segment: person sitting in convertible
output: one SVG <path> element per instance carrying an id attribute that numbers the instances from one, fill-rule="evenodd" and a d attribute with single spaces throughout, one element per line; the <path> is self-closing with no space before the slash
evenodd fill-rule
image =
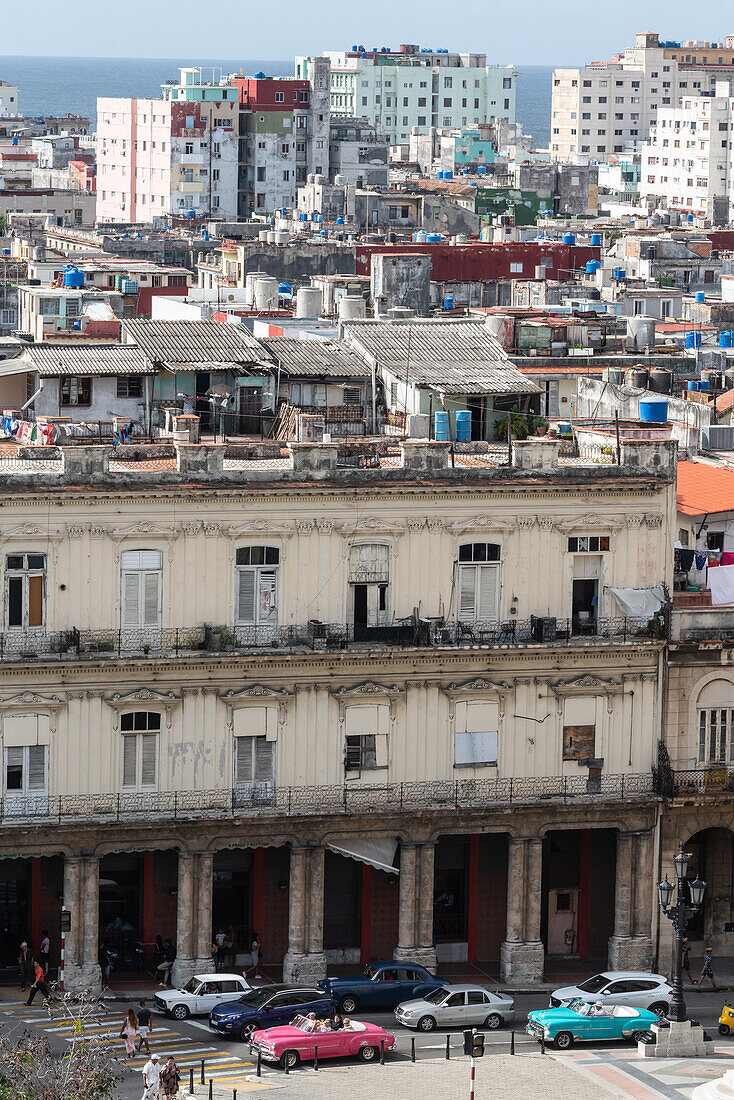
<path id="1" fill-rule="evenodd" d="M 593 1006 L 591 1013 L 591 1015 L 596 1016 L 606 1016 L 607 1014 L 606 1010 L 601 1002 L 597 1001 Z"/>

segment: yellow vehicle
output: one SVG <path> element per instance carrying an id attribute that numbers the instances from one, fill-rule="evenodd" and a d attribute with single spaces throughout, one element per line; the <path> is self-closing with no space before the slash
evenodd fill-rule
<path id="1" fill-rule="evenodd" d="M 720 1035 L 725 1036 L 734 1030 L 734 1008 L 727 1003 L 725 1003 L 720 1016 L 718 1030 Z"/>

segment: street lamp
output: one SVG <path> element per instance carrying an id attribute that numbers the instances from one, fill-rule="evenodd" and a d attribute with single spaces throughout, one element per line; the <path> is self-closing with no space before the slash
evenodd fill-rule
<path id="1" fill-rule="evenodd" d="M 677 881 L 677 894 L 676 905 L 671 905 L 676 885 L 668 881 L 667 872 L 662 882 L 658 883 L 659 902 L 663 912 L 672 923 L 675 930 L 676 942 L 675 968 L 668 1017 L 669 1021 L 682 1022 L 686 1020 L 686 1008 L 683 996 L 682 973 L 682 943 L 691 918 L 697 914 L 702 906 L 706 885 L 698 876 L 694 882 L 687 882 L 686 877 L 690 857 L 684 850 L 681 841 L 678 854 L 673 859 Z M 689 891 L 686 896 L 686 885 Z"/>

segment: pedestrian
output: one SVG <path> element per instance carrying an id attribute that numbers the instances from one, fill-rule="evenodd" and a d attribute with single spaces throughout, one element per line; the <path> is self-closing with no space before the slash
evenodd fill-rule
<path id="1" fill-rule="evenodd" d="M 45 973 L 48 974 L 50 953 L 50 941 L 49 934 L 47 929 L 42 929 L 42 937 L 39 950 L 39 961 L 43 968 Z"/>
<path id="2" fill-rule="evenodd" d="M 160 972 L 162 976 L 161 985 L 164 988 L 172 983 L 172 976 L 171 972 L 173 963 L 176 957 L 176 952 L 171 939 L 167 938 L 164 943 L 163 954 L 163 960 L 157 968 L 156 973 Z"/>
<path id="3" fill-rule="evenodd" d="M 688 977 L 691 985 L 695 984 L 690 971 L 689 944 L 687 937 L 682 940 L 681 957 L 681 965 Z"/>
<path id="4" fill-rule="evenodd" d="M 145 1000 L 139 1001 L 139 1009 L 137 1014 L 138 1024 L 138 1033 L 139 1037 L 138 1050 L 142 1050 L 142 1045 L 145 1044 L 146 1051 L 150 1056 L 150 1048 L 148 1042 L 148 1036 L 153 1032 L 153 1020 L 152 1013 L 147 1009 Z"/>
<path id="5" fill-rule="evenodd" d="M 257 979 L 261 978 L 259 971 L 260 958 L 262 957 L 262 953 L 260 949 L 259 933 L 254 931 L 250 947 L 251 962 L 251 966 L 245 970 L 244 975 L 246 978 L 251 970 L 255 971 L 254 977 Z"/>
<path id="6" fill-rule="evenodd" d="M 51 991 L 46 982 L 44 969 L 39 962 L 34 962 L 34 981 L 26 1005 L 31 1005 L 37 992 L 41 992 L 45 1001 L 51 1000 Z"/>
<path id="7" fill-rule="evenodd" d="M 162 1087 L 164 1096 L 167 1098 L 175 1097 L 179 1092 L 179 1085 L 181 1077 L 181 1072 L 178 1067 L 173 1056 L 169 1056 L 167 1061 L 161 1072 L 160 1079 L 160 1083 Z"/>
<path id="8" fill-rule="evenodd" d="M 164 960 L 164 946 L 162 938 L 159 933 L 155 937 L 155 941 L 153 947 L 153 968 L 155 973 L 160 965 Z"/>
<path id="9" fill-rule="evenodd" d="M 20 991 L 24 992 L 28 986 L 34 981 L 35 973 L 33 962 L 33 957 L 27 941 L 23 941 L 20 946 L 18 960 L 20 983 Z"/>
<path id="10" fill-rule="evenodd" d="M 704 978 L 709 978 L 715 991 L 717 988 L 714 979 L 712 957 L 712 948 L 708 946 L 705 950 L 703 965 L 697 988 L 700 990 Z"/>
<path id="11" fill-rule="evenodd" d="M 142 1072 L 144 1089 L 141 1100 L 158 1100 L 159 1094 L 160 1072 L 159 1055 L 153 1052 L 143 1068 Z"/>
<path id="12" fill-rule="evenodd" d="M 109 991 L 109 978 L 111 970 L 111 958 L 104 936 L 99 943 L 98 952 L 98 962 L 101 970 L 102 980 L 102 992 Z"/>
<path id="13" fill-rule="evenodd" d="M 125 1053 L 134 1059 L 136 1050 L 135 1044 L 137 1036 L 138 1026 L 138 1018 L 133 1008 L 130 1008 L 124 1021 L 119 1037 L 125 1039 Z"/>
<path id="14" fill-rule="evenodd" d="M 215 971 L 221 971 L 224 967 L 224 944 L 226 937 L 224 929 L 220 927 L 214 938 L 217 948 L 217 953 L 215 963 Z"/>

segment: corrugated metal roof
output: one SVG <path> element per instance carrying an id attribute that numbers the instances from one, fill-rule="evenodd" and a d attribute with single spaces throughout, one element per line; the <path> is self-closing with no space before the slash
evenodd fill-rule
<path id="1" fill-rule="evenodd" d="M 466 321 L 429 321 L 417 319 L 409 322 L 360 321 L 344 323 L 345 333 L 355 346 L 376 361 L 378 365 L 403 380 L 457 394 L 487 393 L 491 394 L 538 393 L 538 387 L 515 368 L 499 343 L 482 322 Z"/>
<path id="2" fill-rule="evenodd" d="M 307 339 L 303 340 L 277 337 L 261 339 L 261 344 L 270 354 L 274 361 L 279 361 L 283 370 L 290 375 L 314 376 L 330 378 L 371 378 L 371 369 L 358 354 L 345 346 L 343 342 Z"/>
<path id="3" fill-rule="evenodd" d="M 204 321 L 129 320 L 123 323 L 123 332 L 127 341 L 135 343 L 150 360 L 161 363 L 176 362 L 182 363 L 223 361 L 241 363 L 250 363 L 268 359 L 259 343 L 243 325 Z"/>
<path id="4" fill-rule="evenodd" d="M 140 349 L 132 345 L 128 346 L 118 344 L 102 345 L 47 345 L 39 344 L 24 349 L 16 363 L 23 364 L 22 369 L 37 371 L 40 377 L 50 377 L 72 375 L 122 375 L 155 373 L 146 360 Z"/>

